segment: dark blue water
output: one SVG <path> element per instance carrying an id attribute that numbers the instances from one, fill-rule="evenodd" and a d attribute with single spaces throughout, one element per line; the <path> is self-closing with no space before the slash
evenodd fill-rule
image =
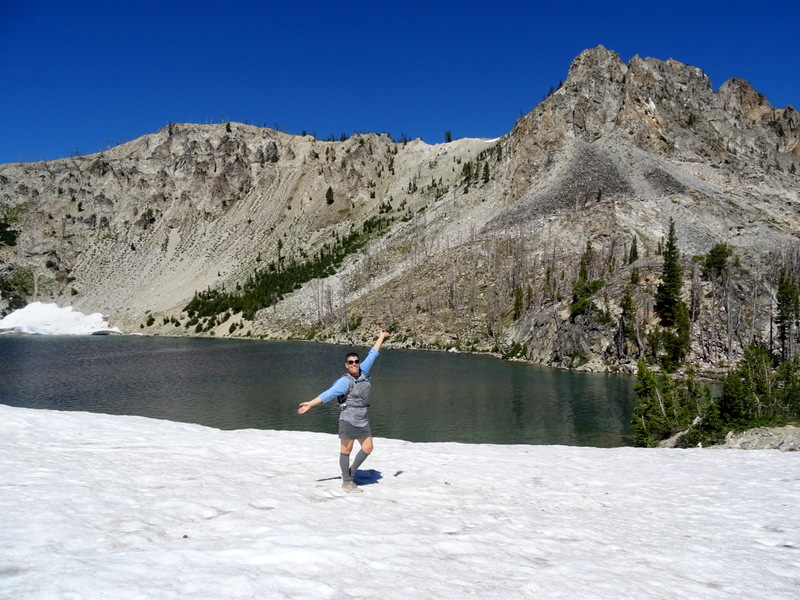
<path id="1" fill-rule="evenodd" d="M 133 415 L 196 423 L 222 429 L 249 428 L 337 432 L 338 406 L 323 405 L 302 416 L 296 414 L 297 405 L 318 395 L 344 372 L 344 354 L 354 348 L 317 343 L 107 336 L 65 337 L 0 335 L 0 403 L 14 406 Z M 632 379 L 624 376 L 575 373 L 547 369 L 475 355 L 398 350 L 385 347 L 372 370 L 371 416 L 375 436 L 425 442 L 455 441 L 472 443 L 557 444 L 605 447 L 629 445 L 633 404 Z M 355 347 L 364 357 L 369 347 Z"/>

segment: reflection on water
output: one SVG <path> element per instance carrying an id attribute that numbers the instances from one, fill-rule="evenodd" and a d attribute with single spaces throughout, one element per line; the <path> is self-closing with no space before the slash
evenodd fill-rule
<path id="1" fill-rule="evenodd" d="M 308 343 L 174 338 L 0 336 L 0 402 L 7 405 L 137 415 L 195 423 L 223 429 L 251 428 L 337 432 L 338 406 L 321 406 L 302 416 L 295 415 L 298 403 L 315 397 L 344 372 L 344 356 L 350 347 Z M 633 405 L 632 380 L 628 377 L 556 371 L 474 355 L 385 349 L 373 368 L 372 425 L 375 436 L 427 442 L 451 441 L 475 443 L 557 444 L 608 447 L 629 444 L 629 423 Z M 356 348 L 363 356 L 367 348 Z"/>

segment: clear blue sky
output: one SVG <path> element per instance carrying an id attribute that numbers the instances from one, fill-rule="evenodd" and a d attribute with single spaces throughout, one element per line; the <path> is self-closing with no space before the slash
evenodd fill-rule
<path id="1" fill-rule="evenodd" d="M 61 158 L 72 152 L 95 152 L 158 130 L 169 122 L 221 122 L 230 120 L 278 128 L 290 133 L 313 132 L 322 138 L 363 131 L 382 132 L 439 143 L 447 130 L 455 137 L 497 137 L 510 131 L 516 119 L 539 103 L 550 89 L 566 78 L 571 60 L 583 50 L 600 44 L 619 53 L 626 62 L 635 55 L 678 60 L 703 69 L 716 89 L 729 77 L 744 77 L 775 106 L 800 105 L 800 56 L 796 39 L 800 26 L 799 0 L 748 2 L 733 0 L 639 2 L 463 0 L 456 2 L 417 1 L 251 1 L 163 0 L 129 1 L 0 0 L 0 163 Z"/>

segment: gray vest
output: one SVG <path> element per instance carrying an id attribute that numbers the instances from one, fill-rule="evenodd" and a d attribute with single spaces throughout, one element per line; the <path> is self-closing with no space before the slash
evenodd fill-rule
<path id="1" fill-rule="evenodd" d="M 348 374 L 350 381 L 350 387 L 348 392 L 345 397 L 340 416 L 340 419 L 345 421 L 356 427 L 365 427 L 369 422 L 369 414 L 368 410 L 371 385 L 369 377 L 361 378 L 357 381 Z"/>

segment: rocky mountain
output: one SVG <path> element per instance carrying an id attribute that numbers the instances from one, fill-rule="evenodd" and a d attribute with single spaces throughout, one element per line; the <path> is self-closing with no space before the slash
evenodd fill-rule
<path id="1" fill-rule="evenodd" d="M 51 300 L 87 312 L 100 312 L 122 330 L 168 335 L 295 337 L 356 343 L 370 340 L 378 326 L 393 328 L 398 346 L 495 352 L 545 365 L 587 369 L 631 369 L 638 358 L 654 351 L 651 335 L 659 327 L 652 302 L 664 263 L 659 255 L 671 221 L 677 234 L 684 274 L 683 297 L 692 314 L 690 359 L 707 369 L 729 365 L 752 338 L 774 336 L 775 296 L 781 268 L 800 276 L 797 164 L 800 160 L 800 116 L 793 107 L 775 108 L 743 79 L 728 80 L 715 92 L 702 70 L 671 60 L 635 57 L 626 65 L 615 52 L 599 47 L 582 52 L 573 62 L 565 82 L 499 140 L 461 139 L 437 145 L 369 133 L 326 141 L 235 123 L 207 125 L 171 124 L 156 133 L 97 154 L 54 161 L 0 165 L 0 289 L 6 310 L 29 300 Z M 723 276 L 703 277 L 704 258 L 721 242 L 732 251 Z"/>

